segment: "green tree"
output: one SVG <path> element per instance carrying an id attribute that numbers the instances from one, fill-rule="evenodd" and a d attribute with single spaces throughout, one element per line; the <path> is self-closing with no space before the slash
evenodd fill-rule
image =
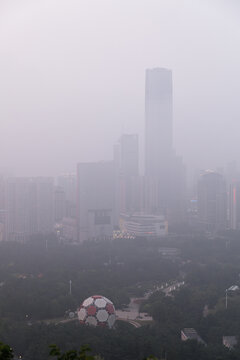
<path id="1" fill-rule="evenodd" d="M 13 359 L 13 352 L 11 348 L 7 345 L 1 342 L 0 343 L 0 360 L 8 360 Z"/>
<path id="2" fill-rule="evenodd" d="M 57 360 L 101 360 L 100 357 L 96 356 L 86 354 L 92 351 L 88 345 L 83 345 L 80 349 L 79 351 L 75 350 L 70 350 L 64 353 L 61 352 L 59 348 L 55 345 L 50 345 L 51 350 L 50 351 L 50 356 L 58 357 L 57 358 Z"/>

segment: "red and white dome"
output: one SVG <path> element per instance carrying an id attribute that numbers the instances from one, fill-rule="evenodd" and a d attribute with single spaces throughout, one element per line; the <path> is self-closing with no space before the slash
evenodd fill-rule
<path id="1" fill-rule="evenodd" d="M 99 295 L 95 295 L 86 299 L 82 304 L 78 310 L 78 318 L 80 322 L 86 324 L 94 326 L 104 326 L 112 328 L 115 322 L 116 318 L 115 312 L 115 308 L 113 304 L 110 300 L 105 297 Z"/>

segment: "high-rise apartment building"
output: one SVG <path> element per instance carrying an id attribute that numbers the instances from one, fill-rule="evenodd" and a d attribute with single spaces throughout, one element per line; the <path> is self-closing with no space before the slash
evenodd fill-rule
<path id="1" fill-rule="evenodd" d="M 240 230 L 240 181 L 232 181 L 229 188 L 229 227 L 234 230 Z"/>
<path id="2" fill-rule="evenodd" d="M 76 178 L 76 174 L 74 173 L 64 173 L 59 176 L 57 180 L 58 186 L 62 188 L 65 194 L 65 216 L 68 218 L 76 218 L 76 211 L 77 195 Z"/>
<path id="3" fill-rule="evenodd" d="M 66 196 L 65 192 L 63 188 L 59 186 L 55 186 L 54 197 L 54 215 L 55 221 L 56 223 L 60 223 L 66 216 Z"/>
<path id="4" fill-rule="evenodd" d="M 112 238 L 115 214 L 115 186 L 114 182 L 115 178 L 114 162 L 110 161 L 108 162 L 84 163 L 79 163 L 77 169 L 77 214 L 78 240 L 81 242 L 91 239 L 100 239 L 108 237 Z"/>
<path id="5" fill-rule="evenodd" d="M 211 233 L 226 229 L 227 223 L 227 197 L 226 184 L 223 176 L 215 172 L 208 171 L 201 176 L 198 183 L 198 215 L 199 223 L 202 229 Z"/>
<path id="6" fill-rule="evenodd" d="M 10 178 L 6 180 L 5 197 L 6 223 L 6 240 L 9 240 L 25 242 L 29 239 L 31 235 L 40 233 L 44 234 L 53 232 L 54 228 L 54 184 L 52 178 L 39 177 L 35 178 Z"/>

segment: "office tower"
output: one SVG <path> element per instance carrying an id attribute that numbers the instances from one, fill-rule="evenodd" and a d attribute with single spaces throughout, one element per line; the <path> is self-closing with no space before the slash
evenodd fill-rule
<path id="1" fill-rule="evenodd" d="M 218 231 L 226 229 L 227 223 L 227 199 L 226 184 L 223 176 L 215 172 L 208 171 L 201 176 L 198 183 L 198 217 L 199 223 L 202 229 L 213 234 Z"/>
<path id="2" fill-rule="evenodd" d="M 53 232 L 54 228 L 54 186 L 52 178 L 36 177 L 38 178 L 9 178 L 6 182 L 6 195 L 5 197 L 6 201 L 5 205 L 6 213 L 6 239 L 9 240 L 25 242 L 34 234 L 45 234 Z"/>
<path id="3" fill-rule="evenodd" d="M 91 239 L 100 239 L 112 237 L 113 232 L 115 205 L 115 186 L 114 182 L 115 178 L 114 162 L 110 161 L 108 162 L 86 163 L 79 163 L 77 169 L 77 212 L 78 234 L 78 239 L 80 242 Z"/>
<path id="4" fill-rule="evenodd" d="M 145 152 L 146 200 L 147 213 L 160 214 L 164 215 L 170 224 L 180 223 L 184 221 L 185 211 L 185 196 L 186 192 L 185 177 L 185 168 L 180 157 L 176 156 L 173 149 L 173 121 L 172 82 L 172 74 L 170 70 L 159 68 L 146 70 L 145 103 Z"/>
<path id="5" fill-rule="evenodd" d="M 169 162 L 172 155 L 173 148 L 172 139 L 172 128 L 173 124 L 172 107 L 172 74 L 171 70 L 160 68 L 146 70 L 145 95 L 145 172 L 147 176 L 162 176 L 169 167 Z"/>
<path id="6" fill-rule="evenodd" d="M 229 224 L 231 229 L 236 230 L 240 230 L 240 181 L 232 181 L 229 188 Z"/>

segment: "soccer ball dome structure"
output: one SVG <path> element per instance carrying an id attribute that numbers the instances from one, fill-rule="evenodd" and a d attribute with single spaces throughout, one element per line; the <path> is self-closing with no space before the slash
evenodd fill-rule
<path id="1" fill-rule="evenodd" d="M 105 297 L 98 295 L 94 295 L 84 300 L 82 304 L 78 310 L 78 318 L 81 323 L 94 326 L 103 326 L 107 327 L 112 328 L 115 322 L 116 318 L 114 305 L 110 300 Z"/>

